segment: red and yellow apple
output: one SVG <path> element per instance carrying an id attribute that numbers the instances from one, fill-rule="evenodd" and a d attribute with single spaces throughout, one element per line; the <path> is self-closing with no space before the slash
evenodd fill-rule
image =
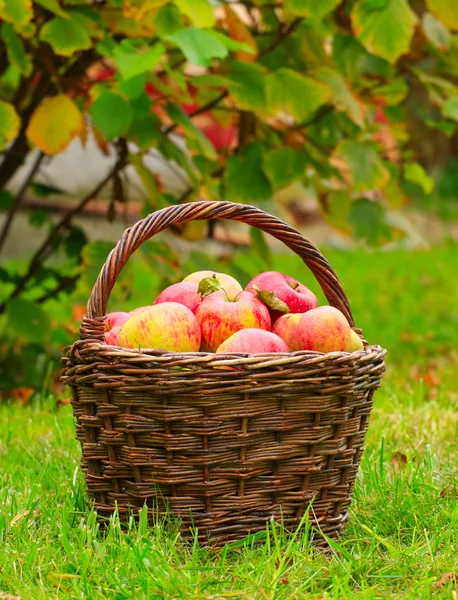
<path id="1" fill-rule="evenodd" d="M 159 349 L 178 352 L 195 352 L 199 350 L 201 341 L 201 332 L 196 318 L 189 308 L 175 302 L 165 302 L 147 308 L 143 311 L 133 316 L 123 325 L 119 334 L 119 345 L 128 348 L 140 348 Z"/>
<path id="2" fill-rule="evenodd" d="M 227 291 L 232 290 L 240 292 L 243 289 L 239 282 L 234 278 L 226 274 L 216 272 L 207 270 L 203 270 L 191 274 L 187 276 L 183 279 L 183 282 L 192 282 L 198 284 L 204 279 L 209 277 L 214 278 L 218 281 L 223 289 Z"/>
<path id="3" fill-rule="evenodd" d="M 353 352 L 357 351 L 364 350 L 364 345 L 359 335 L 353 330 L 351 330 L 350 338 L 349 339 L 345 348 L 346 353 L 347 352 Z"/>
<path id="4" fill-rule="evenodd" d="M 153 304 L 155 305 L 166 302 L 176 302 L 185 306 L 191 310 L 194 314 L 202 301 L 201 295 L 198 291 L 198 284 L 194 282 L 184 282 L 184 281 L 172 285 L 163 290 L 156 299 Z"/>
<path id="5" fill-rule="evenodd" d="M 265 353 L 290 352 L 287 344 L 277 335 L 269 331 L 252 328 L 247 328 L 236 332 L 226 340 L 217 348 L 216 353 L 246 353 L 250 354 Z"/>
<path id="6" fill-rule="evenodd" d="M 132 317 L 131 313 L 116 311 L 107 314 L 104 322 L 105 328 L 104 339 L 105 337 L 105 343 L 109 345 L 118 345 L 118 339 L 120 330 L 124 323 Z"/>
<path id="7" fill-rule="evenodd" d="M 130 311 L 131 316 L 135 316 L 135 315 L 139 314 L 145 310 L 151 307 L 151 305 L 147 305 L 147 306 L 138 307 Z"/>
<path id="8" fill-rule="evenodd" d="M 318 302 L 316 296 L 304 285 L 292 277 L 279 272 L 269 271 L 260 274 L 253 278 L 246 287 L 246 290 L 256 292 L 257 287 L 260 292 L 267 291 L 273 293 L 277 299 L 283 302 L 289 309 L 289 313 L 303 313 L 318 306 Z M 283 313 L 276 310 L 271 310 L 271 318 L 273 324 Z"/>
<path id="9" fill-rule="evenodd" d="M 196 317 L 201 329 L 202 335 L 201 350 L 213 352 L 226 340 L 233 334 L 241 329 L 252 328 L 270 331 L 271 323 L 269 312 L 266 306 L 250 292 L 237 292 L 233 290 L 226 291 L 222 290 L 213 293 L 205 298 L 197 309 Z"/>
<path id="10" fill-rule="evenodd" d="M 322 306 L 303 313 L 295 314 L 291 313 L 281 316 L 274 325 L 272 331 L 283 339 L 289 347 L 291 351 L 308 350 L 326 353 L 345 350 L 351 336 L 351 328 L 345 316 L 336 308 L 328 306 Z"/>

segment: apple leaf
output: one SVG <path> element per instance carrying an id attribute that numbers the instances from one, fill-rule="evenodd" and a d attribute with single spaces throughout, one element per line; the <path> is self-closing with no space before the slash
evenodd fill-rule
<path id="1" fill-rule="evenodd" d="M 4 149 L 7 145 L 18 133 L 20 125 L 20 119 L 13 105 L 2 101 L 0 101 L 0 150 Z"/>
<path id="2" fill-rule="evenodd" d="M 320 0 L 318 3 L 317 0 L 285 0 L 285 9 L 292 14 L 310 19 L 319 20 L 335 9 L 340 4 L 341 0 Z"/>
<path id="3" fill-rule="evenodd" d="M 198 287 L 198 293 L 200 293 L 203 298 L 213 293 L 222 289 L 220 282 L 219 282 L 214 275 L 213 277 L 208 277 L 204 278 L 199 282 Z"/>
<path id="4" fill-rule="evenodd" d="M 158 62 L 165 51 L 164 45 L 158 43 L 151 47 L 146 46 L 139 48 L 135 46 L 128 40 L 124 40 L 114 49 L 114 59 L 124 80 L 126 80 L 146 72 L 151 72 Z"/>
<path id="5" fill-rule="evenodd" d="M 226 76 L 228 81 L 227 86 L 231 97 L 240 109 L 248 111 L 254 111 L 261 112 L 265 111 L 266 105 L 265 70 L 261 65 L 254 63 L 250 63 L 235 61 L 231 66 L 231 70 Z"/>
<path id="6" fill-rule="evenodd" d="M 422 25 L 424 33 L 430 42 L 442 51 L 448 50 L 452 41 L 452 33 L 445 27 L 443 23 L 430 13 L 424 13 L 422 20 Z"/>
<path id="7" fill-rule="evenodd" d="M 20 30 L 28 25 L 33 16 L 33 11 L 32 0 L 6 0 L 6 2 L 0 2 L 0 19 L 13 24 L 16 30 L 20 31 Z"/>
<path id="8" fill-rule="evenodd" d="M 458 3 L 454 0 L 426 0 L 426 4 L 432 14 L 446 27 L 453 30 L 458 29 Z"/>
<path id="9" fill-rule="evenodd" d="M 284 313 L 289 313 L 290 310 L 286 303 L 277 298 L 277 297 L 274 293 L 267 290 L 262 290 L 255 284 L 253 284 L 252 287 L 255 291 L 258 298 L 271 310 L 278 311 Z"/>
<path id="10" fill-rule="evenodd" d="M 226 58 L 228 54 L 228 50 L 225 45 L 208 31 L 199 29 L 195 27 L 183 29 L 168 38 L 179 46 L 188 61 L 193 65 L 205 67 L 209 66 L 213 58 L 218 58 L 222 59 Z"/>
<path id="11" fill-rule="evenodd" d="M 355 140 L 343 140 L 336 148 L 330 162 L 335 167 L 340 170 L 350 186 L 356 191 L 365 191 L 383 187 L 387 182 L 389 178 L 389 173 L 384 165 L 381 157 L 377 151 L 375 146 L 367 142 Z"/>
<path id="12" fill-rule="evenodd" d="M 303 151 L 299 151 L 292 148 L 284 147 L 271 149 L 263 155 L 263 163 L 264 171 L 272 186 L 275 190 L 283 188 L 304 177 L 306 164 L 306 155 Z"/>
<path id="13" fill-rule="evenodd" d="M 215 19 L 214 10 L 211 4 L 206 0 L 175 0 L 176 5 L 182 14 L 186 15 L 196 27 L 206 28 L 207 27 L 213 27 L 215 24 Z"/>
<path id="14" fill-rule="evenodd" d="M 451 97 L 447 99 L 442 108 L 442 113 L 444 117 L 453 120 L 458 121 L 458 97 L 454 96 L 456 97 Z"/>
<path id="15" fill-rule="evenodd" d="M 31 342 L 42 342 L 47 339 L 50 331 L 50 322 L 49 317 L 45 311 L 37 304 L 33 301 L 20 298 L 16 298 L 9 301 L 6 309 L 7 325 L 9 330 L 14 337 Z"/>
<path id="16" fill-rule="evenodd" d="M 112 92 L 103 92 L 92 105 L 89 111 L 89 114 L 96 128 L 102 132 L 108 140 L 124 135 L 131 125 L 133 114 L 132 108 L 128 102 L 119 95 Z"/>
<path id="17" fill-rule="evenodd" d="M 434 185 L 434 180 L 428 175 L 423 166 L 418 163 L 414 162 L 409 162 L 404 165 L 403 175 L 405 180 L 416 184 L 420 186 L 423 190 L 425 194 L 429 194 L 433 191 Z"/>
<path id="18" fill-rule="evenodd" d="M 178 9 L 174 4 L 170 3 L 160 8 L 157 14 L 155 22 L 159 36 L 162 38 L 174 34 L 178 31 L 183 28 L 182 18 Z"/>
<path id="19" fill-rule="evenodd" d="M 328 67 L 322 67 L 313 73 L 315 78 L 328 86 L 331 90 L 333 102 L 337 110 L 346 113 L 351 120 L 361 128 L 364 124 L 364 116 L 362 108 L 362 103 L 353 92 L 349 85 L 339 72 Z"/>
<path id="20" fill-rule="evenodd" d="M 71 18 L 69 14 L 59 5 L 57 0 L 35 0 L 35 2 L 56 15 L 65 19 Z"/>
<path id="21" fill-rule="evenodd" d="M 50 44 L 56 54 L 69 57 L 78 51 L 90 48 L 92 44 L 91 37 L 94 31 L 91 25 L 92 22 L 79 13 L 72 12 L 70 19 L 66 18 L 56 17 L 45 23 L 40 33 L 40 39 Z"/>
<path id="22" fill-rule="evenodd" d="M 252 203 L 261 202 L 270 198 L 272 194 L 270 183 L 262 169 L 262 148 L 259 144 L 255 143 L 246 148 L 244 151 L 233 155 L 228 158 L 226 170 L 224 176 L 224 189 L 226 198 L 231 201 Z"/>
<path id="23" fill-rule="evenodd" d="M 17 34 L 13 27 L 10 23 L 4 22 L 1 28 L 1 36 L 5 43 L 8 59 L 11 65 L 15 66 L 20 70 L 23 75 L 27 76 L 31 73 L 32 67 L 32 62 L 29 54 L 26 53 L 22 40 Z"/>

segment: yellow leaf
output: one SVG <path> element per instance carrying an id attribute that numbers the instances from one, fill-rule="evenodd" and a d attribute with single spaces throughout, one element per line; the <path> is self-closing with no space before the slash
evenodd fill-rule
<path id="1" fill-rule="evenodd" d="M 20 124 L 20 120 L 12 104 L 0 101 L 0 150 L 6 147 L 9 142 L 17 136 Z"/>
<path id="2" fill-rule="evenodd" d="M 458 5 L 456 0 L 426 0 L 426 4 L 432 14 L 448 28 L 454 30 L 458 30 Z"/>
<path id="3" fill-rule="evenodd" d="M 31 20 L 33 16 L 32 0 L 6 0 L 0 1 L 0 19 L 11 23 L 14 25 L 16 30 L 19 30 L 28 24 Z"/>
<path id="4" fill-rule="evenodd" d="M 231 38 L 239 42 L 244 43 L 253 48 L 254 53 L 239 51 L 235 52 L 235 56 L 240 60 L 247 62 L 254 62 L 257 57 L 258 51 L 256 43 L 249 29 L 242 21 L 234 10 L 229 6 L 225 4 L 224 9 L 228 32 Z"/>
<path id="5" fill-rule="evenodd" d="M 29 139 L 46 154 L 53 155 L 58 153 L 65 149 L 73 139 L 81 134 L 84 128 L 84 122 L 82 114 L 72 99 L 65 95 L 61 94 L 46 101 L 39 106 L 33 114 L 26 132 Z"/>

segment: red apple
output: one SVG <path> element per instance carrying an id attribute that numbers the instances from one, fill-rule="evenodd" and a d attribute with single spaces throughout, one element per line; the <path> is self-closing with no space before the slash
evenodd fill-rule
<path id="1" fill-rule="evenodd" d="M 250 354 L 284 352 L 290 352 L 287 344 L 277 335 L 271 332 L 258 329 L 249 328 L 243 329 L 235 333 L 220 345 L 216 351 L 218 353 L 246 353 Z"/>
<path id="2" fill-rule="evenodd" d="M 299 350 L 310 350 L 320 352 L 344 351 L 349 341 L 351 334 L 351 328 L 345 316 L 338 309 L 328 306 L 323 306 L 298 314 L 287 314 L 280 317 L 273 326 L 273 332 L 280 336 L 286 343 L 292 352 Z"/>
<path id="3" fill-rule="evenodd" d="M 270 331 L 271 324 L 269 312 L 266 306 L 250 292 L 221 291 L 213 293 L 205 298 L 197 309 L 196 316 L 202 331 L 202 350 L 214 352 L 226 340 L 233 334 L 241 329 L 254 328 Z"/>
<path id="4" fill-rule="evenodd" d="M 278 272 L 271 271 L 259 274 L 250 281 L 246 288 L 247 291 L 256 292 L 256 286 L 261 292 L 267 291 L 272 293 L 289 308 L 290 313 L 303 313 L 318 306 L 318 302 L 316 296 L 304 285 L 292 277 Z M 273 323 L 284 313 L 271 309 L 271 318 Z"/>
<path id="5" fill-rule="evenodd" d="M 349 339 L 346 346 L 345 351 L 351 353 L 357 351 L 364 350 L 364 345 L 359 335 L 353 330 L 351 330 L 350 338 Z"/>
<path id="6" fill-rule="evenodd" d="M 190 274 L 183 279 L 183 282 L 193 282 L 199 284 L 202 279 L 210 277 L 214 277 L 221 285 L 222 288 L 227 291 L 232 290 L 239 292 L 243 289 L 239 282 L 229 275 L 212 271 L 205 271 L 205 270 Z"/>
<path id="7" fill-rule="evenodd" d="M 187 307 L 195 314 L 196 311 L 202 300 L 201 294 L 197 292 L 198 284 L 193 282 L 184 282 L 184 281 L 172 285 L 163 290 L 155 300 L 154 305 L 166 302 L 177 302 Z"/>
<path id="8" fill-rule="evenodd" d="M 199 350 L 201 341 L 201 332 L 196 318 L 189 308 L 174 302 L 166 302 L 149 307 L 132 317 L 122 326 L 119 336 L 119 344 L 124 347 L 131 348 L 152 348 L 180 352 L 195 352 Z"/>
<path id="9" fill-rule="evenodd" d="M 120 330 L 123 324 L 133 316 L 130 313 L 118 311 L 119 312 L 114 312 L 108 313 L 104 322 L 105 328 L 104 339 L 105 337 L 105 343 L 109 345 L 118 345 L 118 338 Z"/>

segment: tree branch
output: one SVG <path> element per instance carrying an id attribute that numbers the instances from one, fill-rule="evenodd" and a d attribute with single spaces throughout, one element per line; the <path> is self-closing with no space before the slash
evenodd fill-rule
<path id="1" fill-rule="evenodd" d="M 0 253 L 1 253 L 15 215 L 21 204 L 25 193 L 28 187 L 40 166 L 41 163 L 45 156 L 41 151 L 37 158 L 25 180 L 22 186 L 18 192 L 9 210 L 0 234 Z"/>
<path id="2" fill-rule="evenodd" d="M 280 45 L 281 45 L 286 38 L 293 33 L 302 22 L 304 18 L 298 17 L 291 24 L 286 27 L 282 27 L 279 31 L 276 38 L 265 48 L 258 54 L 258 59 L 264 56 L 268 53 L 275 49 Z"/>
<path id="3" fill-rule="evenodd" d="M 47 292 L 42 296 L 35 301 L 39 304 L 41 304 L 59 295 L 63 291 L 72 286 L 80 278 L 81 274 L 79 273 L 73 276 L 63 278 L 59 283 L 54 289 Z"/>

